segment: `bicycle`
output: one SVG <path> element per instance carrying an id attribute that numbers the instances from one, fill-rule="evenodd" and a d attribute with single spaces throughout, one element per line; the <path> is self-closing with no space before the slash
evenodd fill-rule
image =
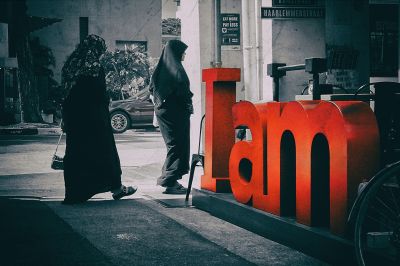
<path id="1" fill-rule="evenodd" d="M 359 194 L 350 212 L 349 221 L 354 221 L 354 239 L 355 253 L 358 264 L 362 266 L 369 265 L 400 265 L 400 164 L 398 152 L 399 151 L 400 129 L 398 113 L 398 98 L 400 91 L 398 83 L 387 83 L 380 82 L 366 84 L 362 86 L 357 90 L 356 94 L 370 85 L 391 86 L 379 91 L 380 95 L 374 99 L 384 99 L 379 97 L 385 96 L 385 101 L 380 100 L 382 105 L 375 109 L 380 133 L 382 163 L 384 167 L 373 177 L 368 181 L 361 183 L 359 187 Z"/>
<path id="2" fill-rule="evenodd" d="M 355 219 L 354 232 L 354 242 L 356 258 L 359 265 L 400 265 L 400 160 L 386 167 L 377 173 L 363 188 L 356 201 L 350 214 L 350 218 Z"/>

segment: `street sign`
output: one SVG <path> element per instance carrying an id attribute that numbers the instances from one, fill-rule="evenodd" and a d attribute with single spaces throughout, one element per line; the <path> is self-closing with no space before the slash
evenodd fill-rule
<path id="1" fill-rule="evenodd" d="M 273 19 L 279 18 L 277 19 L 296 18 L 324 18 L 325 16 L 325 9 L 322 7 L 308 7 L 304 8 L 300 7 L 262 7 L 261 10 L 261 18 L 264 19 Z"/>
<path id="2" fill-rule="evenodd" d="M 240 14 L 222 13 L 220 17 L 221 21 L 221 45 L 236 50 L 236 49 L 240 49 Z"/>

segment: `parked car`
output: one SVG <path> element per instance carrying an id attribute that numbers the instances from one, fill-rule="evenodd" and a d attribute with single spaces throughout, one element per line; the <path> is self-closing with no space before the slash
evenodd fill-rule
<path id="1" fill-rule="evenodd" d="M 136 98 L 130 98 L 128 99 L 115 101 L 111 101 L 109 106 L 111 125 L 114 133 L 122 133 L 131 128 L 154 128 L 153 124 L 154 106 L 150 99 Z"/>

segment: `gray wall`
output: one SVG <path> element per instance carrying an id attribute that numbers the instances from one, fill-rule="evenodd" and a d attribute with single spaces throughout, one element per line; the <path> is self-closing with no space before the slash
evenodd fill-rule
<path id="1" fill-rule="evenodd" d="M 305 59 L 311 57 L 325 57 L 325 18 L 302 18 L 298 19 L 261 19 L 263 55 L 262 60 L 263 75 L 262 88 L 262 99 L 266 101 L 271 101 L 273 96 L 273 83 L 272 78 L 267 75 L 267 65 L 271 63 L 284 63 L 287 65 L 303 64 Z M 312 76 L 303 70 L 286 72 L 288 74 L 280 79 L 280 101 L 291 101 L 295 99 L 295 95 L 299 95 L 312 78 Z M 262 7 L 272 7 L 272 0 L 262 0 Z M 324 6 L 326 0 L 318 0 L 318 5 Z"/>
<path id="2" fill-rule="evenodd" d="M 177 3 L 175 1 L 171 0 L 162 0 L 162 17 L 163 19 L 170 18 L 176 18 L 177 7 Z"/>
<path id="3" fill-rule="evenodd" d="M 282 63 L 289 65 L 300 64 L 304 63 L 304 59 L 308 57 L 327 57 L 327 47 L 338 46 L 343 46 L 354 50 L 358 52 L 358 58 L 356 68 L 352 70 L 334 70 L 320 76 L 320 82 L 341 85 L 349 89 L 355 89 L 369 80 L 369 15 L 368 0 L 359 0 L 355 1 L 343 0 L 318 0 L 319 5 L 324 6 L 326 14 L 325 19 L 263 19 L 262 24 L 263 28 L 264 64 L 264 73 L 266 73 L 266 65 L 271 62 Z M 290 101 L 295 99 L 295 95 L 298 95 L 307 85 L 312 76 L 302 71 L 292 71 L 280 80 L 280 101 Z M 264 82 L 264 100 L 272 100 L 272 79 L 266 76 Z M 263 6 L 271 6 L 272 1 L 268 0 L 263 0 Z"/>
<path id="4" fill-rule="evenodd" d="M 316 57 L 325 58 L 325 28 L 324 19 L 295 19 L 279 20 L 277 19 L 272 21 L 272 44 L 273 50 L 272 52 L 273 62 L 282 63 L 289 65 L 303 64 L 305 59 L 305 58 Z M 281 78 L 280 101 L 291 101 L 295 99 L 295 95 L 301 94 L 302 91 L 312 77 L 312 75 L 304 72 L 304 70 L 296 71 L 287 72 L 287 75 Z"/>
<path id="5" fill-rule="evenodd" d="M 79 42 L 79 17 L 89 17 L 89 34 L 95 34 L 99 35 L 105 39 L 109 50 L 115 50 L 115 40 L 142 41 L 147 41 L 148 54 L 152 57 L 159 57 L 161 50 L 161 0 L 56 0 L 27 0 L 28 10 L 28 14 L 38 16 L 63 19 L 63 21 L 37 31 L 32 34 L 38 36 L 43 44 L 51 48 L 56 58 L 56 65 L 54 72 L 56 80 L 60 81 L 61 69 L 67 57 Z"/>
<path id="6" fill-rule="evenodd" d="M 9 56 L 8 41 L 8 24 L 2 23 L 0 23 L 0 57 L 7 57 Z"/>
<path id="7" fill-rule="evenodd" d="M 263 51 L 263 71 L 264 75 L 263 88 L 263 99 L 268 101 L 272 99 L 273 84 L 272 79 L 266 75 L 267 71 L 267 64 L 272 63 L 284 63 L 288 65 L 303 64 L 305 58 L 314 57 L 325 57 L 325 20 L 322 18 L 302 18 L 300 19 L 262 19 Z M 280 101 L 291 101 L 295 99 L 295 95 L 299 95 L 308 83 L 312 76 L 302 70 L 286 72 L 288 74 L 280 79 Z M 265 7 L 272 5 L 272 1 L 263 0 L 262 2 Z M 324 0 L 319 0 L 318 2 L 322 7 L 324 4 Z"/>

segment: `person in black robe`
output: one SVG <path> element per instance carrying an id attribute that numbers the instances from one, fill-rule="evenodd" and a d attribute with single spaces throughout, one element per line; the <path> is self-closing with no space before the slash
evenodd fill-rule
<path id="1" fill-rule="evenodd" d="M 137 187 L 126 187 L 121 184 L 121 172 L 120 162 L 110 122 L 110 117 L 108 108 L 109 98 L 106 90 L 105 75 L 99 59 L 106 50 L 105 42 L 101 37 L 94 35 L 89 35 L 81 42 L 67 60 L 62 70 L 62 82 L 69 93 L 63 103 L 63 130 L 66 134 L 66 149 L 64 159 L 65 198 L 63 203 L 72 204 L 86 201 L 96 194 L 109 191 L 113 192 L 113 198 L 117 200 L 125 196 L 136 193 Z"/>
<path id="2" fill-rule="evenodd" d="M 190 90 L 190 83 L 185 70 L 181 62 L 184 58 L 187 45 L 178 40 L 172 40 L 167 43 L 162 52 L 160 59 L 152 76 L 150 84 L 150 92 L 152 96 L 155 107 L 155 112 L 161 133 L 163 137 L 167 150 L 167 155 L 162 170 L 162 175 L 157 179 L 157 184 L 167 188 L 163 193 L 170 194 L 182 194 L 186 193 L 186 188 L 181 185 L 177 180 L 181 179 L 183 175 L 187 174 L 189 170 L 190 136 L 190 116 L 193 112 L 192 98 L 193 94 Z"/>

